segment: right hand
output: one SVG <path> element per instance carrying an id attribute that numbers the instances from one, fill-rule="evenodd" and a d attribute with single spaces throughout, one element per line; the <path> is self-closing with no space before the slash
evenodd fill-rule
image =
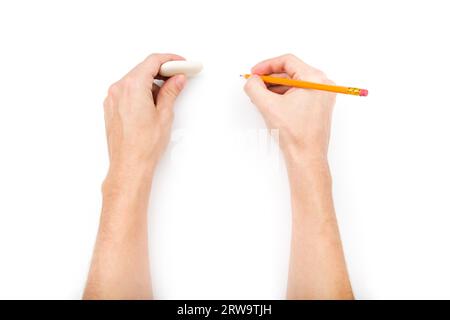
<path id="1" fill-rule="evenodd" d="M 251 69 L 253 76 L 248 79 L 245 85 L 245 91 L 252 101 L 259 109 L 269 129 L 278 129 L 281 149 L 287 161 L 326 160 L 330 134 L 332 113 L 336 94 L 322 91 L 279 86 L 266 85 L 257 75 L 269 75 L 328 84 L 334 84 L 320 71 L 308 65 L 293 55 L 289 54 L 260 62 Z"/>

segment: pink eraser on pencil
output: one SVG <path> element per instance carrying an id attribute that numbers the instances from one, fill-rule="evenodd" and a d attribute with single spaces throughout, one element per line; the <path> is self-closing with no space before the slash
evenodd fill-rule
<path id="1" fill-rule="evenodd" d="M 368 96 L 368 90 L 364 89 L 361 89 L 360 92 L 360 96 Z"/>

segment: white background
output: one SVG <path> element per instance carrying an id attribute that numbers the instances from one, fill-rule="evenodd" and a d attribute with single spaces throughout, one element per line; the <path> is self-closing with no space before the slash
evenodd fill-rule
<path id="1" fill-rule="evenodd" d="M 100 187 L 108 166 L 102 106 L 107 87 L 152 52 L 173 52 L 204 63 L 204 72 L 188 84 L 177 104 L 173 144 L 162 161 L 154 181 L 150 207 L 151 263 L 156 298 L 284 298 L 287 276 L 290 222 L 290 204 L 285 169 L 273 149 L 267 150 L 257 130 L 265 127 L 259 114 L 242 91 L 243 80 L 238 77 L 258 61 L 291 51 L 341 84 L 369 88 L 370 97 L 339 96 L 335 110 L 330 155 L 334 184 L 335 202 L 351 278 L 357 299 L 399 298 L 450 298 L 450 224 L 449 77 L 450 69 L 448 39 L 449 23 L 447 1 L 194 1 L 1 1 L 0 11 L 0 298 L 81 298 L 98 225 L 101 203 Z"/>

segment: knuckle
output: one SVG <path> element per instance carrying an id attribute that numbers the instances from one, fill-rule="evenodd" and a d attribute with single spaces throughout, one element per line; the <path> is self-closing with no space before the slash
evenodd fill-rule
<path id="1" fill-rule="evenodd" d="M 160 54 L 156 53 L 152 53 L 148 55 L 147 58 L 148 59 L 152 59 L 158 56 Z"/>
<path id="2" fill-rule="evenodd" d="M 332 85 L 336 85 L 336 83 L 334 81 L 327 78 L 325 78 L 324 81 L 326 84 Z"/>
<path id="3" fill-rule="evenodd" d="M 283 56 L 286 60 L 292 60 L 290 61 L 295 60 L 299 59 L 295 56 L 295 55 L 291 53 L 288 53 Z"/>
<path id="4" fill-rule="evenodd" d="M 317 76 L 322 78 L 325 79 L 327 78 L 326 74 L 322 71 L 317 69 L 316 70 L 315 72 Z"/>
<path id="5" fill-rule="evenodd" d="M 316 68 L 312 67 L 310 67 L 311 71 L 311 75 L 312 74 L 316 76 L 322 76 L 323 74 L 324 73 L 320 70 Z"/>
<path id="6" fill-rule="evenodd" d="M 162 54 L 158 53 L 150 53 L 152 54 L 148 55 L 146 59 L 145 60 L 145 61 L 150 62 L 157 60 Z"/>
<path id="7" fill-rule="evenodd" d="M 127 76 L 121 80 L 121 85 L 125 90 L 130 91 L 138 88 L 138 81 L 135 77 L 129 76 Z"/>
<path id="8" fill-rule="evenodd" d="M 118 82 L 114 83 L 108 88 L 108 96 L 110 97 L 114 97 L 118 94 L 120 90 L 120 86 Z"/>
<path id="9" fill-rule="evenodd" d="M 322 71 L 318 69 L 314 68 L 311 67 L 310 76 L 314 81 L 326 82 L 328 79 L 325 73 Z"/>

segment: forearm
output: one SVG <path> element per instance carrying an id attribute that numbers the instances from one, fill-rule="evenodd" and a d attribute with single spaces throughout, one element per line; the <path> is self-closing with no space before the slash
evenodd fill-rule
<path id="1" fill-rule="evenodd" d="M 84 299 L 148 299 L 152 298 L 148 253 L 147 216 L 148 201 L 151 184 L 151 174 L 124 175 L 113 173 L 108 175 L 103 185 L 103 204 L 99 229 L 90 271 L 84 295 Z"/>
<path id="2" fill-rule="evenodd" d="M 351 287 L 346 268 L 344 256 L 334 209 L 332 195 L 332 180 L 326 159 L 305 159 L 287 160 L 291 192 L 292 214 L 292 231 L 291 254 L 288 289 L 288 298 L 293 299 L 353 299 Z"/>
<path id="3" fill-rule="evenodd" d="M 178 95 L 185 86 L 186 76 L 182 74 L 175 75 L 165 80 L 161 86 L 154 83 L 162 64 L 174 60 L 185 60 L 181 56 L 170 54 L 151 54 L 122 78 L 110 86 L 103 104 L 106 133 L 110 163 L 110 169 L 103 185 L 103 204 L 100 225 L 84 297 L 88 299 L 147 299 L 152 298 L 148 251 L 147 210 L 149 197 L 154 169 L 169 141 L 173 116 L 173 106 Z"/>

